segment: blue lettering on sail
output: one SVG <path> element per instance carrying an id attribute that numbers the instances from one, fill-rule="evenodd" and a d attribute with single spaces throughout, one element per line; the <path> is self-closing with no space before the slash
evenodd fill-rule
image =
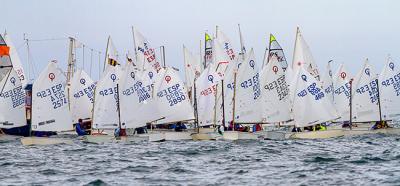
<path id="1" fill-rule="evenodd" d="M 316 87 L 316 83 L 313 83 L 305 89 L 300 91 L 297 95 L 300 97 L 303 97 L 307 95 L 307 91 L 308 92 L 312 95 L 314 96 L 315 100 L 319 100 L 323 98 L 325 95 L 321 90 L 320 88 Z"/>
<path id="2" fill-rule="evenodd" d="M 57 109 L 61 107 L 66 104 L 67 104 L 67 99 L 64 92 L 64 87 L 62 83 L 55 85 L 47 89 L 41 90 L 43 91 L 38 91 L 38 93 L 36 95 L 37 97 L 42 99 L 46 99 L 46 98 L 51 100 L 53 107 L 53 109 Z"/>
<path id="3" fill-rule="evenodd" d="M 94 100 L 94 90 L 96 86 L 94 82 L 93 84 L 90 85 L 83 88 L 83 89 L 76 91 L 78 92 L 73 93 L 73 94 L 75 98 L 79 98 L 83 96 L 87 96 L 91 102 L 92 104 Z"/>
<path id="4" fill-rule="evenodd" d="M 4 92 L 0 94 L 0 97 L 2 97 L 6 99 L 10 97 L 12 102 L 13 108 L 15 108 L 24 104 L 25 104 L 25 93 L 23 89 L 22 90 L 22 86 L 19 86 L 12 89 L 13 90 L 4 91 Z"/>
<path id="5" fill-rule="evenodd" d="M 184 91 L 180 86 L 180 84 L 176 84 L 169 87 L 158 92 L 157 95 L 160 98 L 166 98 L 169 103 L 171 107 L 181 102 L 186 99 L 186 97 L 183 92 Z"/>
<path id="6" fill-rule="evenodd" d="M 269 91 L 273 91 L 275 89 L 278 95 L 279 99 L 280 100 L 281 100 L 288 96 L 289 90 L 285 79 L 285 75 L 283 75 L 279 77 L 279 78 L 264 86 L 264 90 L 265 89 Z"/>
<path id="7" fill-rule="evenodd" d="M 393 86 L 394 91 L 396 92 L 396 96 L 399 96 L 400 94 L 400 73 L 397 74 L 392 77 L 390 77 L 385 80 L 383 80 L 381 84 L 384 86 L 388 87 L 389 86 Z"/>
<path id="8" fill-rule="evenodd" d="M 249 79 L 240 83 L 241 87 L 245 89 L 250 88 L 254 89 L 253 90 L 253 98 L 255 101 L 259 97 L 261 93 L 260 88 L 259 77 L 259 73 L 256 74 L 256 75 Z"/>
<path id="9" fill-rule="evenodd" d="M 374 80 L 369 83 L 364 85 L 357 89 L 356 88 L 356 93 L 361 94 L 368 93 L 368 94 L 370 98 L 371 103 L 377 103 L 378 99 L 378 93 L 376 80 Z"/>

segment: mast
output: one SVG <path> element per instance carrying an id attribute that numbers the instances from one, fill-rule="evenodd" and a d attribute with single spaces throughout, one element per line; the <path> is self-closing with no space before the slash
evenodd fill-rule
<path id="1" fill-rule="evenodd" d="M 379 82 L 378 77 L 375 81 L 377 85 L 377 91 L 378 101 L 379 115 L 380 123 L 382 123 L 382 119 L 381 106 L 380 97 L 379 86 Z"/>
<path id="2" fill-rule="evenodd" d="M 224 97 L 224 81 L 222 78 L 221 82 L 222 86 L 221 92 L 222 90 L 221 94 L 222 92 L 222 110 L 223 114 L 222 121 L 222 125 L 225 126 L 225 112 Z"/>
<path id="3" fill-rule="evenodd" d="M 107 42 L 106 52 L 105 55 L 105 59 L 103 67 L 103 72 L 104 72 L 106 64 L 108 61 L 107 62 L 108 58 L 108 51 L 110 40 L 111 37 L 109 35 Z"/>
<path id="4" fill-rule="evenodd" d="M 295 42 L 294 46 L 293 57 L 292 59 L 294 59 L 296 52 L 297 39 L 299 31 L 299 27 L 297 27 L 296 34 Z M 294 67 L 294 61 L 292 61 L 292 70 Z"/>
<path id="5" fill-rule="evenodd" d="M 165 46 L 164 45 L 160 47 L 162 51 L 162 58 L 163 66 L 165 69 L 166 65 L 165 54 Z"/>
<path id="6" fill-rule="evenodd" d="M 119 89 L 119 85 L 118 82 L 116 86 L 117 88 L 117 103 L 118 119 L 118 123 L 120 131 L 121 131 L 122 127 L 121 126 L 121 121 L 120 106 L 120 98 L 119 91 L 120 93 Z"/>
<path id="7" fill-rule="evenodd" d="M 137 56 L 137 49 L 135 39 L 134 28 L 132 25 L 131 29 L 132 27 L 132 33 L 133 39 L 134 49 L 135 61 L 137 62 L 138 61 Z"/>
<path id="8" fill-rule="evenodd" d="M 214 102 L 215 102 L 214 107 L 214 120 L 213 124 L 214 128 L 216 128 L 217 116 L 217 100 L 218 94 L 217 96 L 218 92 L 218 85 L 220 84 L 216 84 L 215 96 L 213 97 L 215 97 Z"/>
<path id="9" fill-rule="evenodd" d="M 352 78 L 349 83 L 350 85 L 350 96 L 349 100 L 350 110 L 350 126 L 349 124 L 351 130 L 352 128 L 352 88 L 353 78 Z"/>
<path id="10" fill-rule="evenodd" d="M 199 62 L 201 63 L 203 58 L 202 55 L 202 40 L 200 40 L 199 50 L 200 54 L 199 52 L 200 61 Z"/>
<path id="11" fill-rule="evenodd" d="M 206 52 L 207 48 L 207 32 L 205 32 L 204 38 L 205 36 L 204 49 L 204 61 L 203 64 L 205 70 L 206 68 L 206 64 L 207 66 L 206 62 L 207 61 L 206 58 L 207 53 L 206 55 L 207 50 Z"/>
<path id="12" fill-rule="evenodd" d="M 74 51 L 75 39 L 73 37 L 69 37 L 69 42 L 70 40 L 69 46 L 68 61 L 67 78 L 67 85 L 70 85 L 70 82 L 74 72 L 75 61 L 74 57 Z"/>
<path id="13" fill-rule="evenodd" d="M 196 83 L 195 79 L 193 83 L 194 91 L 194 103 L 195 119 L 195 128 L 197 128 L 197 133 L 199 133 L 199 129 L 200 128 L 199 126 L 198 113 L 197 98 L 196 85 L 195 81 Z"/>
<path id="14" fill-rule="evenodd" d="M 242 35 L 241 31 L 240 24 L 238 24 L 238 28 L 239 32 L 240 42 L 241 50 L 239 51 L 241 51 L 240 55 L 241 55 L 243 60 L 246 60 L 243 58 L 245 58 L 244 54 L 245 50 L 244 52 L 244 47 Z"/>
<path id="15" fill-rule="evenodd" d="M 235 100 L 236 92 L 236 80 L 237 72 L 234 72 L 234 83 L 233 98 L 233 102 L 232 117 L 232 131 L 236 130 L 234 129 L 235 127 L 235 108 L 236 98 Z"/>

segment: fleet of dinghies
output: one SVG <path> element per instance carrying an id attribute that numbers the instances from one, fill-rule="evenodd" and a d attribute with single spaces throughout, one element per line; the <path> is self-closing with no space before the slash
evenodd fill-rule
<path id="1" fill-rule="evenodd" d="M 179 140 L 212 140 L 223 139 L 227 140 L 262 139 L 316 139 L 377 133 L 392 134 L 400 134 L 400 129 L 395 126 L 395 121 L 400 117 L 400 70 L 389 56 L 380 74 L 374 72 L 367 59 L 360 70 L 355 76 L 351 76 L 342 63 L 335 73 L 332 69 L 332 60 L 327 63 L 325 74 L 321 73 L 299 28 L 297 28 L 292 64 L 288 64 L 283 50 L 275 37 L 271 34 L 262 63 L 258 63 L 253 49 L 246 50 L 239 25 L 240 50 L 236 51 L 231 41 L 224 32 L 217 28 L 214 36 L 205 32 L 203 54 L 195 55 L 183 45 L 185 79 L 180 78 L 178 69 L 165 65 L 165 56 L 156 55 L 157 48 L 152 47 L 144 35 L 132 27 L 135 56 L 123 64 L 111 38 L 108 38 L 102 75 L 98 81 L 94 81 L 84 70 L 76 68 L 75 60 L 68 60 L 68 70 L 64 72 L 56 61 L 51 61 L 33 83 L 29 84 L 16 50 L 7 33 L 0 35 L 0 142 L 18 138 L 15 134 L 22 136 L 21 141 L 23 145 L 44 145 L 64 143 L 72 143 L 73 136 L 80 135 L 79 139 L 91 143 L 150 141 Z M 72 37 L 70 47 L 75 45 Z M 71 49 L 69 57 L 73 56 Z"/>

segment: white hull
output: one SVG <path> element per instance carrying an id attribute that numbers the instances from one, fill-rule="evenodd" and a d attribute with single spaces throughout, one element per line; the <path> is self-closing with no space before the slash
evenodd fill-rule
<path id="1" fill-rule="evenodd" d="M 21 142 L 24 146 L 39 145 L 48 145 L 65 144 L 73 144 L 73 141 L 70 139 L 62 138 L 58 138 L 40 137 L 23 137 L 22 139 L 21 137 Z"/>
<path id="2" fill-rule="evenodd" d="M 185 132 L 166 132 L 164 133 L 165 137 L 165 141 L 170 141 L 187 140 L 192 140 L 192 136 L 190 135 L 194 132 L 183 131 Z"/>
<path id="3" fill-rule="evenodd" d="M 275 130 L 273 131 L 264 131 L 256 132 L 256 133 L 260 138 L 272 140 L 282 140 L 289 139 L 290 135 L 292 135 L 292 133 L 291 132 Z"/>
<path id="4" fill-rule="evenodd" d="M 152 142 L 156 142 L 165 141 L 165 134 L 161 133 L 149 133 L 147 134 L 141 134 L 133 135 L 118 137 L 117 138 L 112 135 L 87 135 L 83 137 L 83 141 L 87 143 L 99 144 L 110 143 L 130 143 L 147 141 Z"/>
<path id="5" fill-rule="evenodd" d="M 315 131 L 296 132 L 291 133 L 290 137 L 288 138 L 293 139 L 325 139 L 330 138 L 341 137 L 345 135 L 343 130 L 339 129 L 331 129 L 333 130 Z"/>
<path id="6" fill-rule="evenodd" d="M 14 141 L 18 139 L 22 138 L 22 136 L 17 136 L 4 134 L 0 134 L 0 142 L 7 142 Z"/>
<path id="7" fill-rule="evenodd" d="M 344 129 L 344 132 L 345 136 L 355 136 L 360 135 L 377 134 L 383 134 L 396 135 L 400 135 L 400 128 L 387 128 L 383 129 L 369 130 L 369 128 L 353 128 L 352 130 L 348 129 Z"/>
<path id="8" fill-rule="evenodd" d="M 215 132 L 209 132 L 205 133 L 193 133 L 191 136 L 194 141 L 209 140 L 217 140 L 222 138 L 223 137 L 219 134 Z"/>
<path id="9" fill-rule="evenodd" d="M 254 133 L 247 132 L 231 131 L 225 131 L 223 134 L 223 139 L 228 140 L 253 140 L 258 139 L 258 135 L 257 135 Z"/>

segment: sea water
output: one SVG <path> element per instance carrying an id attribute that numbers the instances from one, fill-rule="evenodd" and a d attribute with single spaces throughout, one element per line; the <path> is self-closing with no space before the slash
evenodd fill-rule
<path id="1" fill-rule="evenodd" d="M 113 143 L 100 145 L 83 143 L 77 139 L 73 145 L 38 146 L 24 147 L 17 141 L 0 144 L 0 185 L 157 185 L 329 185 L 400 185 L 400 136 L 380 135 L 375 135 L 319 140 L 286 140 L 282 141 L 266 140 L 242 141 L 171 141 L 155 143 L 145 142 L 131 144 Z"/>

